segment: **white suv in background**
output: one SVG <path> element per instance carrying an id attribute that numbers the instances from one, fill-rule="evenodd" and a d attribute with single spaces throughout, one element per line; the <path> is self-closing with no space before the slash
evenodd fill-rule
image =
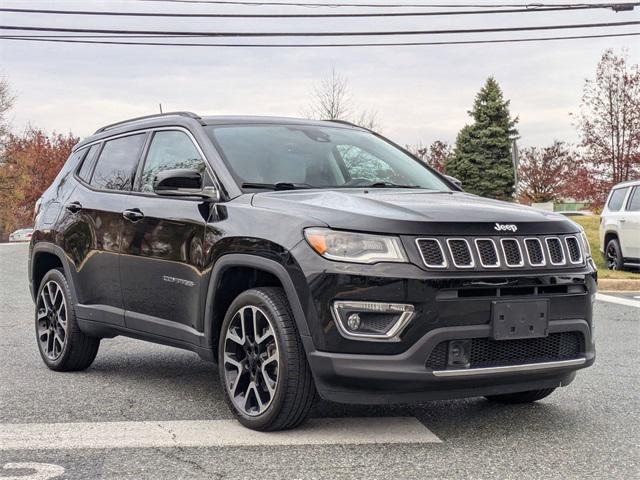
<path id="1" fill-rule="evenodd" d="M 626 266 L 640 267 L 640 180 L 621 183 L 614 186 L 609 195 L 600 219 L 600 249 L 603 254 L 608 268 L 614 270 L 619 270 Z"/>

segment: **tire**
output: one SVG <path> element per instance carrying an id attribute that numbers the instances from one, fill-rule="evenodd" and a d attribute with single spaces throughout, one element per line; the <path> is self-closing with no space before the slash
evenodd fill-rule
<path id="1" fill-rule="evenodd" d="M 307 418 L 316 394 L 314 382 L 286 295 L 281 288 L 264 287 L 244 291 L 231 304 L 222 323 L 218 352 L 219 373 L 226 401 L 239 422 L 250 429 L 262 431 L 274 431 L 295 428 Z"/>
<path id="2" fill-rule="evenodd" d="M 609 241 L 606 246 L 605 250 L 604 259 L 608 269 L 613 270 L 623 270 L 624 265 L 622 253 L 620 245 L 618 239 L 614 238 Z"/>
<path id="3" fill-rule="evenodd" d="M 79 328 L 76 321 L 76 316 L 69 285 L 64 275 L 60 270 L 55 269 L 49 271 L 44 277 L 39 288 L 36 300 L 35 322 L 36 340 L 41 357 L 49 369 L 56 371 L 77 371 L 86 369 L 91 365 L 97 355 L 100 339 L 85 335 Z"/>
<path id="4" fill-rule="evenodd" d="M 503 404 L 516 404 L 531 403 L 542 399 L 554 392 L 555 388 L 549 388 L 545 389 L 535 390 L 500 395 L 486 396 L 485 398 L 490 401 Z"/>

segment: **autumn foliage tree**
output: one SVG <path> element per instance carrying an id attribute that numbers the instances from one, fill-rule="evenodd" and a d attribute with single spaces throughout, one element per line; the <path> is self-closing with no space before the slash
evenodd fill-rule
<path id="1" fill-rule="evenodd" d="M 0 222 L 4 227 L 4 232 L 9 232 L 14 229 L 31 225 L 33 211 L 36 201 L 51 183 L 68 157 L 73 146 L 80 140 L 71 134 L 63 135 L 54 133 L 49 136 L 41 130 L 29 127 L 22 135 L 9 134 L 6 139 L 0 163 Z"/>
<path id="2" fill-rule="evenodd" d="M 520 200 L 529 203 L 541 203 L 555 201 L 561 199 L 569 194 L 567 186 L 572 182 L 575 168 L 574 163 L 574 157 L 569 147 L 563 142 L 555 141 L 551 146 L 541 148 L 533 147 L 522 149 L 520 153 L 520 162 L 518 170 L 518 195 Z"/>
<path id="3" fill-rule="evenodd" d="M 427 147 L 420 143 L 416 145 L 407 145 L 406 148 L 417 157 L 425 163 L 440 172 L 443 172 L 445 163 L 452 153 L 452 147 L 447 141 L 436 140 Z"/>
<path id="4" fill-rule="evenodd" d="M 583 170 L 589 171 L 589 185 L 585 187 L 594 203 L 602 203 L 612 185 L 640 177 L 640 68 L 638 64 L 629 64 L 625 55 L 619 56 L 610 49 L 604 52 L 597 66 L 595 78 L 586 80 L 584 87 L 580 111 L 575 117 L 581 140 L 582 153 L 581 157 Z"/>

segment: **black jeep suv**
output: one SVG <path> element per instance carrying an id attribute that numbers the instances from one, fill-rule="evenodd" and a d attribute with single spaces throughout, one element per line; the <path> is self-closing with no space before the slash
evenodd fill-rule
<path id="1" fill-rule="evenodd" d="M 134 119 L 105 127 L 77 145 L 57 178 L 38 202 L 30 253 L 30 284 L 36 306 L 35 327 L 40 354 L 49 369 L 64 371 L 86 369 L 97 355 L 100 339 L 122 335 L 187 349 L 216 362 L 229 406 L 243 424 L 258 431 L 294 428 L 306 418 L 315 397 L 347 403 L 404 403 L 435 399 L 478 396 L 505 403 L 536 401 L 574 380 L 576 370 L 593 364 L 592 303 L 596 287 L 596 273 L 583 232 L 576 224 L 559 215 L 464 193 L 453 180 L 430 169 L 403 149 L 371 131 L 341 122 L 252 117 L 200 117 L 187 111 Z"/>

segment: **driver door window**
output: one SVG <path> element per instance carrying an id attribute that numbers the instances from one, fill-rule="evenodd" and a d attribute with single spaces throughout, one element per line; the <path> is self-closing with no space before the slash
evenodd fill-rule
<path id="1" fill-rule="evenodd" d="M 205 171 L 205 163 L 194 144 L 187 134 L 181 131 L 158 131 L 154 135 L 146 157 L 145 165 L 142 171 L 139 190 L 143 192 L 153 192 L 153 182 L 157 174 L 165 170 L 180 169 L 189 169 L 197 171 L 204 175 Z"/>

